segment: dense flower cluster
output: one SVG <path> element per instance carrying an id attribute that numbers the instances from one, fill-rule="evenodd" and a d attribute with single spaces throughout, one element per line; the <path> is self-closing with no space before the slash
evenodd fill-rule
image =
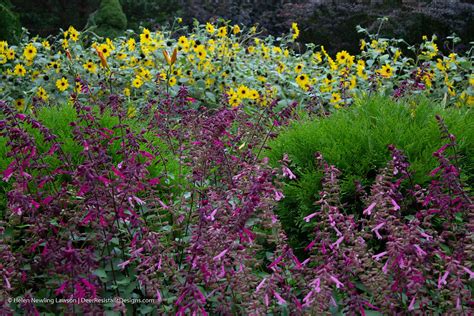
<path id="1" fill-rule="evenodd" d="M 70 28 L 54 42 L 32 40 L 15 47 L 2 43 L 0 61 L 3 73 L 0 107 L 0 140 L 5 145 L 0 198 L 6 200 L 6 210 L 0 210 L 0 314 L 52 314 L 151 313 L 184 315 L 233 314 L 264 315 L 268 314 L 317 315 L 335 311 L 355 316 L 369 312 L 398 313 L 468 314 L 472 308 L 473 206 L 468 187 L 464 188 L 457 165 L 456 142 L 441 118 L 437 117 L 445 145 L 434 153 L 440 166 L 431 172 L 432 182 L 424 188 L 413 183 L 408 160 L 401 151 L 389 145 L 392 158 L 369 189 L 358 186 L 360 212 L 348 212 L 340 197 L 339 170 L 317 153 L 316 162 L 324 175 L 319 200 L 304 221 L 315 226 L 309 243 L 301 253 L 290 247 L 274 208 L 283 198 L 284 179 L 296 179 L 288 154 L 282 157 L 279 168 L 271 168 L 263 155 L 268 140 L 300 115 L 300 104 L 313 114 L 328 115 L 328 106 L 348 105 L 360 91 L 388 92 L 396 98 L 412 93 L 428 93 L 451 103 L 471 103 L 473 82 L 455 78 L 468 75 L 467 57 L 441 56 L 433 40 L 424 42 L 416 63 L 391 46 L 392 41 L 374 38 L 370 43 L 362 42 L 362 53 L 357 57 L 343 51 L 332 58 L 321 48 L 296 55 L 289 46 L 299 35 L 298 25 L 293 24 L 291 34 L 277 43 L 273 38 L 259 39 L 255 27 L 245 32 L 238 26 L 207 24 L 174 40 L 177 30 L 154 32 L 144 29 L 141 35 L 102 41 L 86 47 L 87 35 Z M 40 119 L 41 110 L 59 111 L 63 107 L 70 107 L 73 119 L 61 128 Z M 49 304 L 32 299 L 51 298 L 73 301 L 111 299 L 108 304 Z M 154 303 L 131 304 L 114 298 L 151 299 Z M 70 140 L 60 136 L 70 127 Z M 19 302 L 9 300 L 16 297 L 25 298 Z"/>
<path id="2" fill-rule="evenodd" d="M 266 106 L 276 97 L 287 103 L 291 100 L 306 101 L 317 93 L 325 107 L 339 107 L 351 104 L 354 98 L 370 91 L 375 91 L 397 96 L 415 93 L 425 94 L 458 106 L 474 104 L 474 82 L 470 52 L 465 55 L 453 51 L 446 55 L 439 50 L 436 37 L 425 38 L 421 45 L 402 49 L 402 40 L 380 38 L 369 33 L 361 42 L 359 55 L 352 55 L 344 50 L 331 57 L 322 46 L 308 45 L 303 54 L 296 51 L 294 41 L 300 34 L 297 24 L 293 23 L 290 34 L 276 39 L 272 37 L 261 38 L 256 27 L 247 29 L 234 25 L 208 23 L 204 25 L 196 25 L 191 32 L 180 28 L 153 32 L 144 28 L 141 34 L 130 33 L 115 40 L 91 38 L 89 31 L 79 32 L 71 27 L 60 36 L 47 40 L 25 38 L 19 46 L 0 42 L 0 73 L 2 77 L 1 93 L 23 111 L 38 102 L 53 104 L 66 100 L 71 91 L 80 92 L 82 87 L 74 80 L 78 76 L 88 81 L 96 88 L 104 82 L 131 102 L 146 103 L 150 97 L 149 91 L 159 85 L 177 94 L 180 85 L 189 85 L 191 95 L 200 102 L 213 103 L 224 93 L 229 96 L 228 103 L 232 106 L 243 104 Z M 169 57 L 174 50 L 173 60 Z"/>

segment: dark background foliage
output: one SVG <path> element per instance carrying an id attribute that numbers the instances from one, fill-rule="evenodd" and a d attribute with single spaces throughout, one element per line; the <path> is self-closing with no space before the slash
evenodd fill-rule
<path id="1" fill-rule="evenodd" d="M 304 43 L 312 42 L 324 45 L 332 53 L 343 49 L 353 52 L 357 50 L 359 36 L 355 26 L 360 25 L 376 33 L 379 25 L 377 19 L 385 15 L 390 18 L 381 31 L 382 35 L 402 38 L 411 44 L 419 41 L 422 35 L 437 34 L 441 40 L 454 32 L 462 38 L 464 45 L 474 40 L 474 1 L 470 0 L 361 0 L 355 1 L 337 0 L 314 0 L 306 1 L 264 0 L 253 1 L 241 0 L 182 0 L 178 1 L 164 0 L 115 0 L 120 3 L 127 18 L 127 28 L 138 29 L 140 25 L 152 28 L 157 28 L 164 23 L 170 21 L 176 16 L 181 16 L 188 25 L 196 18 L 202 22 L 211 19 L 221 17 L 243 25 L 258 24 L 269 34 L 279 34 L 288 30 L 292 22 L 298 22 L 301 29 L 300 41 Z M 0 0 L 2 23 L 8 23 L 13 30 L 17 27 L 14 20 L 4 18 L 6 12 L 3 8 L 10 8 L 7 16 L 18 15 L 23 26 L 30 30 L 32 34 L 38 34 L 45 36 L 56 33 L 59 28 L 66 28 L 71 24 L 80 30 L 87 25 L 90 16 L 100 8 L 100 0 L 79 0 L 75 1 L 55 0 L 36 1 L 30 0 Z M 2 32 L 0 38 L 14 40 L 14 34 Z"/>

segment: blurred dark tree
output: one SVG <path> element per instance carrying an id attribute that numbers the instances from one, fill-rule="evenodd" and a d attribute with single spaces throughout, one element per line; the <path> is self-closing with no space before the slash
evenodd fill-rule
<path id="1" fill-rule="evenodd" d="M 377 33 L 379 17 L 386 16 L 390 18 L 381 31 L 382 36 L 403 38 L 414 44 L 420 41 L 422 35 L 437 34 L 440 41 L 454 32 L 461 37 L 465 45 L 474 39 L 474 0 L 306 0 L 177 0 L 118 0 L 121 4 L 128 21 L 126 28 L 138 30 L 140 25 L 154 30 L 177 16 L 182 16 L 188 25 L 195 18 L 202 22 L 219 17 L 231 20 L 242 25 L 258 24 L 269 34 L 277 35 L 288 31 L 292 22 L 298 22 L 301 30 L 300 43 L 312 42 L 325 45 L 327 50 L 332 53 L 344 49 L 354 53 L 358 48 L 358 39 L 362 36 L 355 31 L 358 24 Z M 29 29 L 32 34 L 48 35 L 57 34 L 59 28 L 67 28 L 70 24 L 80 30 L 86 25 L 89 15 L 98 10 L 101 0 L 77 0 L 73 1 L 63 0 L 0 0 L 13 2 L 13 11 L 19 14 L 22 25 Z"/>
<path id="2" fill-rule="evenodd" d="M 140 26 L 151 28 L 153 29 L 158 28 L 162 23 L 171 22 L 173 18 L 182 14 L 182 8 L 177 1 L 165 0 L 121 0 L 122 7 L 128 18 L 128 28 L 138 30 Z"/>
<path id="3" fill-rule="evenodd" d="M 71 25 L 80 30 L 84 28 L 89 20 L 90 15 L 99 10 L 102 0 L 77 0 L 73 1 L 63 0 L 11 0 L 13 11 L 19 15 L 21 24 L 29 30 L 31 34 L 45 36 L 52 34 L 57 34 L 60 28 L 66 29 Z M 178 1 L 168 0 L 117 0 L 120 4 L 128 22 L 125 27 L 138 30 L 140 26 L 155 28 L 181 14 L 181 6 L 179 6 Z M 123 18 L 119 14 L 117 19 L 113 17 L 111 23 L 115 23 L 121 30 L 123 25 Z M 104 26 L 107 19 L 99 18 Z M 0 3 L 7 2 L 7 0 L 0 0 Z M 2 18 L 2 22 L 6 19 Z"/>
<path id="4" fill-rule="evenodd" d="M 412 44 L 420 42 L 423 35 L 429 36 L 436 34 L 440 42 L 454 33 L 461 37 L 463 43 L 457 49 L 465 49 L 465 45 L 474 40 L 474 5 L 460 2 L 452 3 L 440 1 L 378 1 L 378 3 L 351 3 L 346 0 L 339 3 L 313 6 L 308 15 L 307 10 L 299 11 L 288 8 L 281 11 L 284 16 L 284 20 L 296 19 L 301 21 L 301 42 L 312 42 L 324 45 L 332 53 L 344 49 L 354 53 L 358 51 L 360 34 L 355 30 L 357 25 L 367 28 L 372 34 L 376 34 L 380 25 L 378 18 L 386 16 L 389 20 L 383 24 L 380 30 L 380 36 L 402 38 Z M 440 49 L 445 48 L 440 44 Z"/>
<path id="5" fill-rule="evenodd" d="M 11 0 L 15 10 L 20 16 L 21 24 L 29 30 L 31 34 L 37 34 L 44 36 L 58 33 L 59 28 L 67 29 L 71 24 L 80 30 L 86 23 L 90 14 L 99 7 L 100 0 L 77 0 L 73 1 L 63 0 L 45 0 L 41 1 L 27 0 Z"/>
<path id="6" fill-rule="evenodd" d="M 5 40 L 10 43 L 16 43 L 21 32 L 21 26 L 18 15 L 12 10 L 13 6 L 9 0 L 0 0 L 0 40 Z"/>
<path id="7" fill-rule="evenodd" d="M 126 30 L 127 26 L 127 18 L 124 13 L 120 4 L 119 0 L 102 0 L 99 9 L 91 15 L 90 21 L 92 26 L 91 30 L 101 36 L 108 37 L 112 38 L 120 35 Z"/>

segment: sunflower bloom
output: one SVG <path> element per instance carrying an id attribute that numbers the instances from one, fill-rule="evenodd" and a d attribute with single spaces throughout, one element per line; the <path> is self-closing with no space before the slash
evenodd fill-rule
<path id="1" fill-rule="evenodd" d="M 18 76 L 22 76 L 21 77 L 25 76 L 26 72 L 26 70 L 23 65 L 19 64 L 17 64 L 14 69 L 14 74 Z"/>
<path id="2" fill-rule="evenodd" d="M 26 60 L 31 61 L 34 59 L 37 53 L 37 49 L 35 47 L 32 43 L 29 43 L 25 48 L 23 52 L 23 56 L 24 56 Z"/>
<path id="3" fill-rule="evenodd" d="M 292 23 L 292 39 L 295 40 L 299 37 L 300 31 L 298 27 L 297 23 Z"/>
<path id="4" fill-rule="evenodd" d="M 64 77 L 61 77 L 63 78 L 57 80 L 56 83 L 56 88 L 62 92 L 66 90 L 69 86 L 68 80 Z"/>
<path id="5" fill-rule="evenodd" d="M 309 79 L 308 75 L 304 74 L 300 74 L 296 77 L 296 81 L 297 83 L 302 89 L 307 90 L 307 89 L 309 85 Z"/>
<path id="6" fill-rule="evenodd" d="M 386 64 L 387 65 L 382 66 L 382 68 L 378 71 L 382 77 L 387 78 L 389 78 L 393 76 L 393 69 L 390 65 Z"/>

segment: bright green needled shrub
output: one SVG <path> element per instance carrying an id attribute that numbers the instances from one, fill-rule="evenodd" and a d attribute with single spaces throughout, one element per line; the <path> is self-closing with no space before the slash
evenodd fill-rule
<path id="1" fill-rule="evenodd" d="M 386 145 L 393 144 L 407 155 L 414 175 L 413 181 L 420 184 L 429 181 L 429 173 L 437 166 L 436 161 L 432 155 L 443 143 L 435 117 L 437 113 L 445 120 L 451 133 L 455 135 L 459 145 L 460 165 L 465 180 L 472 185 L 474 166 L 474 119 L 472 111 L 452 108 L 445 109 L 425 99 L 416 102 L 406 101 L 395 102 L 388 98 L 376 97 L 375 98 L 359 100 L 353 107 L 339 111 L 326 118 L 307 119 L 296 122 L 269 144 L 271 149 L 266 153 L 274 165 L 287 153 L 291 161 L 292 170 L 297 176 L 296 180 L 288 180 L 284 190 L 285 197 L 279 204 L 278 213 L 293 245 L 297 248 L 307 244 L 307 239 L 313 228 L 304 222 L 303 217 L 315 211 L 318 207 L 314 204 L 319 198 L 321 174 L 317 171 L 314 155 L 318 151 L 322 153 L 326 160 L 342 171 L 342 201 L 346 203 L 345 211 L 357 214 L 362 211 L 362 206 L 358 198 L 355 181 L 359 182 L 368 190 L 378 170 L 383 167 L 390 158 Z"/>

